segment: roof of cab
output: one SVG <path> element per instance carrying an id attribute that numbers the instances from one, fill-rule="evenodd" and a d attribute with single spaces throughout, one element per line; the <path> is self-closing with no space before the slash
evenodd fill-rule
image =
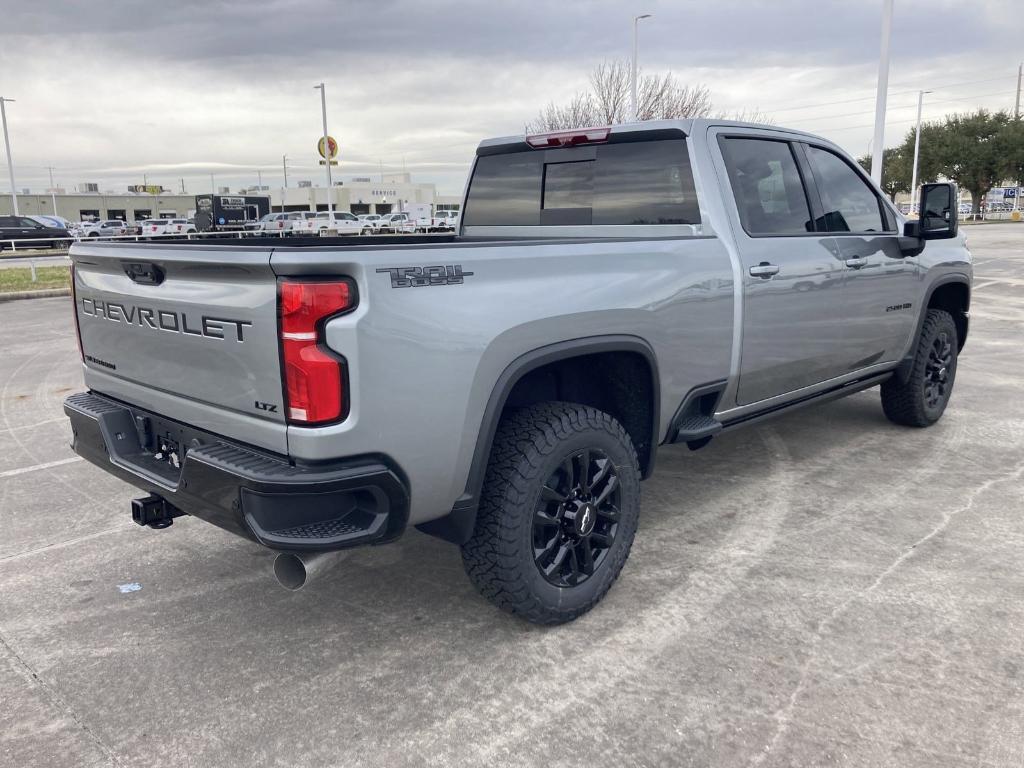
<path id="1" fill-rule="evenodd" d="M 833 144 L 832 142 L 810 133 L 775 125 L 713 118 L 694 118 L 690 119 L 671 119 L 643 121 L 617 124 L 609 127 L 612 134 L 643 132 L 679 131 L 686 136 L 703 133 L 708 127 L 730 127 L 746 129 L 758 129 L 790 134 Z M 492 153 L 496 147 L 525 144 L 527 136 L 561 132 L 561 130 L 569 131 L 577 129 L 562 129 L 558 131 L 541 131 L 536 134 L 524 134 L 486 139 L 480 142 L 477 149 L 478 155 L 482 149 L 486 153 L 489 148 Z M 583 131 L 588 129 L 581 126 L 578 130 Z"/>

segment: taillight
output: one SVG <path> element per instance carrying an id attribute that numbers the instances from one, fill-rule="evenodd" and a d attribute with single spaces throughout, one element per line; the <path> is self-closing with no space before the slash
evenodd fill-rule
<path id="1" fill-rule="evenodd" d="M 525 140 L 531 147 L 540 148 L 574 146 L 583 144 L 600 143 L 606 142 L 610 134 L 610 127 L 600 127 L 596 128 L 582 128 L 543 134 L 528 135 Z"/>
<path id="2" fill-rule="evenodd" d="M 81 359 L 84 363 L 84 353 L 82 343 L 79 318 L 78 313 L 77 296 L 75 284 L 75 264 L 70 265 L 70 288 L 73 306 L 73 314 L 76 332 L 76 339 Z"/>
<path id="3" fill-rule="evenodd" d="M 291 422 L 306 425 L 326 423 L 341 420 L 347 415 L 348 406 L 346 386 L 345 359 L 327 348 L 323 336 L 323 326 L 327 319 L 353 309 L 356 303 L 355 289 L 350 281 L 326 282 L 307 282 L 282 280 L 279 285 L 279 327 L 287 419 Z"/>

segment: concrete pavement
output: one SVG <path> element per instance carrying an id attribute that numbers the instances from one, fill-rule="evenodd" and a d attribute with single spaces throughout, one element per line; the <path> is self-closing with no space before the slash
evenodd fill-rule
<path id="1" fill-rule="evenodd" d="M 0 765 L 7 766 L 580 766 L 1019 766 L 1024 752 L 1024 361 L 1024 227 L 990 225 L 967 230 L 977 264 L 972 326 L 951 406 L 938 426 L 908 431 L 885 421 L 876 389 L 721 437 L 700 452 L 664 447 L 654 478 L 645 484 L 640 532 L 621 578 L 601 605 L 571 626 L 536 628 L 496 611 L 470 588 L 455 547 L 412 531 L 396 544 L 353 552 L 338 568 L 300 593 L 287 593 L 272 582 L 271 553 L 195 519 L 181 518 L 167 531 L 140 530 L 129 519 L 128 500 L 139 494 L 71 454 L 60 401 L 82 385 L 67 298 L 0 304 Z"/>

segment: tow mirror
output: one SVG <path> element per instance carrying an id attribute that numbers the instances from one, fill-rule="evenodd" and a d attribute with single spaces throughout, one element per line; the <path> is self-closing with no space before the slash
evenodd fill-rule
<path id="1" fill-rule="evenodd" d="M 925 241 L 954 238 L 958 231 L 958 207 L 956 186 L 951 183 L 922 184 L 919 206 L 920 218 L 916 221 L 905 222 L 903 235 L 900 239 L 900 247 L 904 256 L 913 256 L 924 250 Z"/>
<path id="2" fill-rule="evenodd" d="M 948 239 L 956 236 L 958 229 L 958 210 L 956 186 L 950 183 L 937 183 L 922 185 L 919 209 L 920 215 L 919 221 L 920 237 L 925 240 Z"/>

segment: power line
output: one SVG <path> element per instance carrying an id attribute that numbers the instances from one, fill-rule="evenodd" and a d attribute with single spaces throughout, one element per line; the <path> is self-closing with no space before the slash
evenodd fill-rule
<path id="1" fill-rule="evenodd" d="M 995 92 L 993 93 L 945 99 L 929 100 L 929 106 L 951 102 L 977 100 L 994 96 L 999 96 L 1010 95 L 1006 92 Z M 873 114 L 873 110 L 865 110 L 861 111 L 834 115 L 824 115 L 805 118 L 797 118 L 795 122 L 803 123 L 845 117 Z M 904 106 L 889 107 L 888 111 L 916 108 L 916 103 Z"/>
<path id="2" fill-rule="evenodd" d="M 876 95 L 859 97 L 828 102 L 821 102 L 797 106 L 778 108 L 768 108 L 760 107 L 761 111 L 770 113 L 796 111 L 803 109 L 811 109 L 824 106 L 830 106 L 874 100 Z M 1000 77 L 930 86 L 929 90 L 937 91 L 988 82 L 1015 79 L 1015 76 L 1000 76 Z M 895 96 L 919 92 L 919 88 L 889 92 L 889 96 Z"/>

